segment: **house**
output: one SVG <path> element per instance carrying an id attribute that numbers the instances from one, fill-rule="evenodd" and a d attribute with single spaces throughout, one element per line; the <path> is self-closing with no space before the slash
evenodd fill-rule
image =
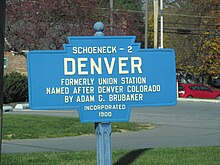
<path id="1" fill-rule="evenodd" d="M 14 54 L 13 52 L 9 51 L 5 51 L 4 54 L 4 75 L 6 74 L 10 74 L 12 72 L 17 72 L 22 74 L 27 75 L 27 60 L 25 56 L 24 55 Z"/>

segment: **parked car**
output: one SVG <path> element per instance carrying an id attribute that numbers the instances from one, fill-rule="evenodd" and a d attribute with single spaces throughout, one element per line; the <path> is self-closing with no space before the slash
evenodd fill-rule
<path id="1" fill-rule="evenodd" d="M 179 89 L 179 97 L 184 98 L 196 98 L 213 99 L 219 99 L 220 101 L 220 90 L 215 90 L 211 88 L 208 86 L 200 84 L 179 84 L 178 91 Z"/>

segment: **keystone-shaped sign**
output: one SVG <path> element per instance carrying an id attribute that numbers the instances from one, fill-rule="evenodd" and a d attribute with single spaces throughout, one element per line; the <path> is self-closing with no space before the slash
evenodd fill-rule
<path id="1" fill-rule="evenodd" d="M 28 68 L 29 96 L 30 108 L 36 110 L 48 109 L 49 110 L 56 110 L 60 109 L 67 110 L 78 109 L 81 122 L 113 122 L 128 121 L 130 117 L 130 111 L 131 107 L 149 106 L 167 106 L 176 104 L 176 82 L 175 59 L 175 52 L 171 49 L 140 49 L 140 44 L 135 42 L 135 36 L 93 36 L 89 37 L 69 37 L 69 44 L 64 44 L 64 50 L 50 50 L 30 51 L 28 54 Z"/>

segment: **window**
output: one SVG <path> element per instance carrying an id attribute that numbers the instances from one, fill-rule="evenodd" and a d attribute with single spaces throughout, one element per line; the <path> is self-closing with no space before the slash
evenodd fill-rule
<path id="1" fill-rule="evenodd" d="M 192 90 L 199 90 L 199 87 L 197 86 L 190 86 L 188 87 Z"/>
<path id="2" fill-rule="evenodd" d="M 211 91 L 211 89 L 205 86 L 200 86 L 200 90 L 205 91 Z"/>

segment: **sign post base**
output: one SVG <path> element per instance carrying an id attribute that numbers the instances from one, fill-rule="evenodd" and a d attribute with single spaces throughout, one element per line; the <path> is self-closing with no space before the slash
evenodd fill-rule
<path id="1" fill-rule="evenodd" d="M 111 131 L 112 133 L 111 123 L 95 123 L 96 139 L 96 149 L 97 155 L 97 165 L 112 165 L 112 154 L 111 137 Z"/>

